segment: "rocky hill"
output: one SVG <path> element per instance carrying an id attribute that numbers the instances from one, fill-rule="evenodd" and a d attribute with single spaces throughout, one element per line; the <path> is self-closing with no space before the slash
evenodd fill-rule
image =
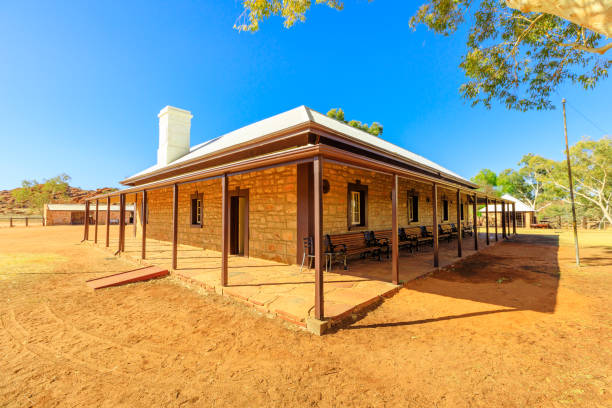
<path id="1" fill-rule="evenodd" d="M 56 197 L 51 201 L 54 203 L 82 203 L 87 198 L 115 190 L 107 187 L 94 190 L 84 190 L 77 187 L 73 187 L 69 186 L 67 192 L 66 197 Z M 37 213 L 38 209 L 33 209 L 19 205 L 16 203 L 12 193 L 13 190 L 0 190 L 0 214 L 30 214 Z"/>

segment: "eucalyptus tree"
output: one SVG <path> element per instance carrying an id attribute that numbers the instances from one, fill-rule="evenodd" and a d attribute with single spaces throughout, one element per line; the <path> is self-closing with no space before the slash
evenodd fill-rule
<path id="1" fill-rule="evenodd" d="M 463 26 L 467 27 L 466 49 L 459 65 L 466 75 L 466 81 L 460 86 L 459 93 L 474 105 L 480 104 L 488 108 L 495 102 L 504 104 L 507 108 L 521 111 L 554 109 L 550 96 L 562 83 L 572 83 L 587 89 L 593 88 L 603 79 L 607 77 L 612 60 L 604 55 L 612 46 L 612 42 L 606 39 L 610 25 L 610 7 L 603 4 L 606 0 L 590 0 L 602 3 L 601 13 L 595 14 L 592 7 L 587 10 L 584 0 L 557 0 L 566 7 L 548 7 L 543 0 L 426 0 L 410 19 L 409 24 L 414 29 L 422 25 L 436 33 L 446 36 L 454 34 Z M 286 28 L 305 20 L 305 15 L 312 5 L 312 0 L 243 0 L 244 10 L 234 26 L 237 30 L 257 32 L 261 21 L 271 16 L 282 16 Z M 342 11 L 343 3 L 338 0 L 316 0 L 313 2 Z"/>
<path id="2" fill-rule="evenodd" d="M 570 159 L 572 170 L 572 176 L 574 184 L 574 193 L 577 203 L 585 209 L 590 209 L 596 211 L 600 217 L 612 224 L 612 138 L 604 137 L 597 141 L 584 139 L 570 147 Z M 528 166 L 545 188 L 549 190 L 549 194 L 567 202 L 570 190 L 567 169 L 567 161 L 564 159 L 557 161 L 534 155 L 530 159 Z"/>
<path id="3" fill-rule="evenodd" d="M 355 120 L 346 121 L 344 115 L 344 111 L 340 108 L 335 108 L 327 111 L 327 116 L 342 122 L 351 126 L 369 133 L 375 136 L 380 136 L 383 132 L 383 125 L 377 122 L 373 122 L 372 125 Z"/>

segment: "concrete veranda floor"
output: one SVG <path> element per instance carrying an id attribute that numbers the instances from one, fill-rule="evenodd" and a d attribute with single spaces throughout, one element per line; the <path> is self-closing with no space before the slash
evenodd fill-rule
<path id="1" fill-rule="evenodd" d="M 228 270 L 228 287 L 222 287 L 220 283 L 221 265 L 221 252 L 179 244 L 175 276 L 193 285 L 246 302 L 261 312 L 277 316 L 295 324 L 305 327 L 307 318 L 314 316 L 314 270 L 305 268 L 300 272 L 300 265 L 291 265 L 254 258 L 230 256 Z M 347 271 L 340 265 L 333 265 L 332 269 L 324 274 L 324 311 L 326 319 L 337 320 L 355 310 L 378 301 L 381 297 L 395 292 L 399 286 L 391 284 L 391 260 L 383 256 L 382 260 L 372 259 L 349 259 Z M 403 284 L 433 271 L 433 251 L 431 247 L 425 247 L 413 253 L 408 250 L 400 250 L 400 280 Z M 153 264 L 171 270 L 172 246 L 171 242 L 147 239 L 145 264 Z M 450 242 L 441 241 L 439 254 L 440 268 L 461 260 L 457 256 L 457 239 Z M 125 256 L 140 260 L 141 252 L 141 238 L 133 236 L 132 227 L 128 226 L 126 230 Z M 468 236 L 463 241 L 463 258 L 475 254 L 474 239 Z M 118 227 L 112 225 L 109 250 L 116 251 L 118 243 Z M 104 247 L 105 226 L 100 226 L 98 246 Z M 479 234 L 479 248 L 486 248 L 485 234 Z M 495 243 L 494 234 L 491 234 L 491 244 Z M 92 228 L 89 238 L 94 238 Z"/>

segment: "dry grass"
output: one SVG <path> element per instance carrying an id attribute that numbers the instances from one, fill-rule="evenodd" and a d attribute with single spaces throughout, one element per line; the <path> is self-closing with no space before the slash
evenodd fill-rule
<path id="1" fill-rule="evenodd" d="M 602 247 L 612 247 L 612 229 L 604 230 L 590 230 L 578 229 L 579 240 L 578 238 L 580 248 Z M 517 233 L 522 234 L 545 235 L 555 235 L 559 237 L 561 245 L 574 246 L 574 241 L 573 230 L 561 229 L 552 229 L 548 230 L 544 229 L 517 229 Z"/>

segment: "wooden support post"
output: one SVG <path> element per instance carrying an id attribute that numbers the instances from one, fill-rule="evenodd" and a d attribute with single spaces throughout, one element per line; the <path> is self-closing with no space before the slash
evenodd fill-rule
<path id="1" fill-rule="evenodd" d="M 9 217 L 9 223 L 10 227 L 13 227 L 13 218 L 11 217 Z"/>
<path id="2" fill-rule="evenodd" d="M 141 211 L 142 233 L 141 259 L 146 259 L 146 233 L 148 218 L 147 220 L 148 215 L 147 208 L 148 205 L 147 200 L 148 199 L 146 190 L 143 190 L 142 195 Z"/>
<path id="3" fill-rule="evenodd" d="M 108 196 L 106 201 L 107 201 L 106 223 L 106 236 L 105 247 L 109 247 L 110 230 L 111 210 L 111 200 L 110 196 Z"/>
<path id="4" fill-rule="evenodd" d="M 175 183 L 173 186 L 173 199 L 172 222 L 172 269 L 177 270 L 177 261 L 178 239 L 178 184 Z"/>
<path id="5" fill-rule="evenodd" d="M 125 236 L 125 194 L 120 194 L 120 209 L 119 232 L 119 251 L 117 252 L 121 252 L 125 250 L 124 242 Z"/>
<path id="6" fill-rule="evenodd" d="M 98 236 L 99 212 L 99 201 L 97 198 L 96 202 L 95 217 L 95 225 L 94 230 L 95 228 L 94 235 L 94 243 L 97 243 L 98 241 Z"/>
<path id="7" fill-rule="evenodd" d="M 502 201 L 501 203 L 502 217 L 502 239 L 506 239 L 507 238 L 506 233 L 506 210 L 505 212 L 506 203 Z"/>
<path id="8" fill-rule="evenodd" d="M 511 233 L 510 224 L 510 203 L 506 203 L 505 206 L 505 213 L 506 223 L 505 221 L 506 238 L 509 239 L 510 237 L 510 231 Z"/>
<path id="9" fill-rule="evenodd" d="M 28 218 L 26 215 L 25 220 L 25 225 L 27 228 L 29 223 L 28 222 Z"/>
<path id="10" fill-rule="evenodd" d="M 222 195 L 222 256 L 221 279 L 221 285 L 225 287 L 228 283 L 228 266 L 229 244 L 229 204 L 228 177 L 224 173 L 221 179 Z"/>
<path id="11" fill-rule="evenodd" d="M 432 188 L 432 193 L 433 217 L 433 228 L 432 226 L 433 234 L 433 243 L 434 263 L 434 267 L 439 267 L 439 252 L 438 231 L 437 216 L 438 198 L 437 185 L 434 181 Z"/>
<path id="12" fill-rule="evenodd" d="M 516 211 L 515 207 L 516 207 L 515 203 L 512 203 L 512 207 L 513 221 L 513 235 L 516 235 Z"/>
<path id="13" fill-rule="evenodd" d="M 495 241 L 498 241 L 498 218 L 497 204 L 497 200 L 493 200 L 494 204 L 494 219 L 495 237 Z"/>
<path id="14" fill-rule="evenodd" d="M 473 226 L 474 244 L 474 248 L 477 252 L 479 248 L 478 243 L 478 236 L 477 215 L 477 196 L 478 195 L 474 194 L 473 199 Z"/>
<path id="15" fill-rule="evenodd" d="M 506 238 L 510 238 L 511 230 L 511 207 L 510 203 L 506 203 L 505 212 L 506 210 Z"/>
<path id="16" fill-rule="evenodd" d="M 123 212 L 122 221 L 123 219 L 122 234 L 122 244 L 121 242 L 122 248 L 122 252 L 125 252 L 126 232 L 126 221 L 125 223 L 126 210 L 127 202 L 126 204 L 127 197 L 124 193 L 123 195 L 123 205 L 122 203 Z"/>
<path id="17" fill-rule="evenodd" d="M 88 240 L 89 226 L 89 201 L 86 201 L 85 204 L 85 211 L 84 230 L 84 235 L 83 240 L 86 241 Z"/>
<path id="18" fill-rule="evenodd" d="M 322 247 L 323 213 L 322 203 L 323 195 L 322 190 L 323 186 L 322 177 L 323 169 L 321 156 L 315 156 L 313 163 L 313 184 L 314 192 L 313 196 L 314 204 L 314 227 L 315 273 L 315 318 L 319 320 L 324 320 L 324 299 L 323 276 L 323 251 Z"/>
<path id="19" fill-rule="evenodd" d="M 457 216 L 457 256 L 462 257 L 462 231 L 461 208 L 462 205 L 461 200 L 461 194 L 459 189 L 457 189 L 456 196 L 457 205 L 456 203 L 457 212 L 456 210 Z"/>
<path id="20" fill-rule="evenodd" d="M 486 245 L 490 245 L 489 226 L 489 212 L 488 208 L 489 204 L 489 200 L 488 197 L 485 197 L 485 212 L 486 220 L 485 218 L 486 226 Z"/>
<path id="21" fill-rule="evenodd" d="M 137 235 L 137 221 L 136 217 L 137 207 L 137 197 L 138 193 L 134 193 L 134 197 L 133 214 L 132 218 L 133 220 L 133 236 L 136 237 Z"/>
<path id="22" fill-rule="evenodd" d="M 397 209 L 398 203 L 398 190 L 399 178 L 397 174 L 394 174 L 393 178 L 392 191 L 392 283 L 396 285 L 399 284 L 399 244 L 398 217 L 398 213 Z"/>

